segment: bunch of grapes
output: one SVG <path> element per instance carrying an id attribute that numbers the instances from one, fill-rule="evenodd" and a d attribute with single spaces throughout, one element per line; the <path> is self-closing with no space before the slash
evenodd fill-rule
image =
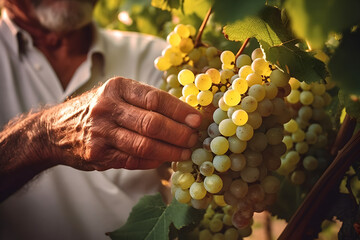
<path id="1" fill-rule="evenodd" d="M 236 209 L 230 205 L 222 204 L 220 206 L 216 204 L 210 204 L 205 213 L 199 225 L 192 231 L 197 235 L 199 240 L 207 240 L 211 239 L 216 240 L 235 240 L 242 239 L 251 235 L 252 231 L 251 225 L 247 226 L 246 228 L 240 229 L 235 228 L 232 223 L 232 217 Z"/>
<path id="2" fill-rule="evenodd" d="M 160 60 L 154 61 L 159 70 L 167 69 L 165 73 L 167 81 L 170 76 L 178 81 L 178 88 L 182 90 L 177 96 L 185 102 L 201 111 L 211 113 L 209 121 L 205 121 L 202 127 L 198 146 L 194 148 L 191 157 L 188 161 L 173 163 L 172 188 L 173 195 L 179 202 L 189 204 L 198 209 L 207 209 L 213 201 L 223 199 L 224 203 L 233 207 L 232 224 L 239 229 L 247 228 L 251 224 L 254 212 L 261 212 L 276 200 L 276 194 L 280 186 L 280 181 L 270 173 L 276 171 L 281 165 L 281 157 L 286 151 L 286 145 L 282 142 L 284 135 L 284 124 L 292 118 L 284 99 L 291 91 L 289 74 L 277 68 L 266 61 L 260 48 L 254 50 L 250 56 L 243 54 L 237 57 L 230 51 L 223 51 L 219 56 L 219 51 L 212 47 L 206 47 L 204 51 L 199 48 L 201 55 L 198 61 L 190 60 L 189 54 L 182 52 L 182 63 L 178 62 L 177 70 L 171 70 L 175 65 L 170 63 L 166 69 L 158 66 Z M 202 63 L 210 64 L 210 60 L 220 57 L 220 67 L 206 65 Z M 169 36 L 177 32 L 177 27 Z M 168 92 L 172 91 L 173 87 L 169 87 Z M 206 58 L 207 62 L 199 60 Z M 176 47 L 170 44 L 170 48 Z M 168 58 L 163 54 L 163 58 Z"/>
<path id="3" fill-rule="evenodd" d="M 299 185 L 304 183 L 308 174 L 312 174 L 315 170 L 323 171 L 329 161 L 329 151 L 328 147 L 332 144 L 333 132 L 330 116 L 326 113 L 326 107 L 331 103 L 332 97 L 327 91 L 334 86 L 331 82 L 327 83 L 313 83 L 309 84 L 301 82 L 294 78 L 290 78 L 290 82 L 291 90 L 290 94 L 286 97 L 286 101 L 291 108 L 293 115 L 292 119 L 288 122 L 284 124 L 285 135 L 282 141 L 286 144 L 287 152 L 282 157 L 282 164 L 278 171 L 279 174 L 289 177 L 292 183 Z"/>

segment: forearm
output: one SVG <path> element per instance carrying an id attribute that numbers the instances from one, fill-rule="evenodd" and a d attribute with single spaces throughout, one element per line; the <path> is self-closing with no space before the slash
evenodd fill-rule
<path id="1" fill-rule="evenodd" d="M 47 135 L 46 130 L 41 124 L 40 120 L 42 112 L 30 113 L 10 122 L 0 133 L 0 201 L 2 201 L 15 192 L 35 176 L 44 170 L 53 166 L 55 164 L 48 159 L 47 158 L 45 140 Z"/>

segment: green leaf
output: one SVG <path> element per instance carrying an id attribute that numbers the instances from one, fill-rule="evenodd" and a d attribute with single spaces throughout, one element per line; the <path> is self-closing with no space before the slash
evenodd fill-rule
<path id="1" fill-rule="evenodd" d="M 350 116 L 360 120 L 360 102 L 358 101 L 354 101 L 352 100 L 347 92 L 343 90 L 340 90 L 338 94 L 338 97 L 341 104 L 345 107 L 346 111 Z"/>
<path id="2" fill-rule="evenodd" d="M 259 16 L 249 17 L 241 21 L 226 25 L 224 28 L 224 34 L 229 40 L 238 41 L 243 41 L 247 38 L 255 37 L 259 42 L 265 54 L 266 59 L 284 71 L 289 71 L 291 75 L 301 81 L 305 81 L 309 83 L 319 81 L 327 76 L 327 72 L 324 63 L 312 56 L 311 54 L 304 51 L 297 47 L 298 40 L 293 37 L 293 35 L 282 21 L 281 11 L 277 8 L 273 7 L 265 7 Z"/>
<path id="3" fill-rule="evenodd" d="M 145 239 L 150 240 L 164 240 L 169 239 L 169 235 L 170 231 L 168 227 L 173 226 L 179 230 L 184 227 L 199 222 L 202 218 L 204 212 L 193 208 L 187 205 L 177 202 L 175 199 L 170 205 L 166 206 L 162 200 L 161 195 L 157 193 L 157 195 L 143 197 L 133 208 L 127 221 L 122 227 L 108 234 L 113 240 L 120 239 L 143 240 Z"/>
<path id="4" fill-rule="evenodd" d="M 239 0 L 235 1 L 231 0 L 215 0 L 213 7 L 214 16 L 215 20 L 223 24 L 240 20 L 247 16 L 256 15 L 265 5 L 265 0 L 253 0 L 249 1 Z"/>
<path id="5" fill-rule="evenodd" d="M 308 40 L 313 48 L 320 48 L 328 38 L 329 33 L 334 32 L 340 32 L 353 26 L 360 22 L 360 13 L 359 15 L 360 4 L 360 0 L 333 0 L 331 1 L 327 0 L 287 0 L 285 6 L 291 19 L 294 32 L 300 37 Z"/>
<path id="6" fill-rule="evenodd" d="M 184 0 L 151 0 L 151 5 L 155 7 L 159 8 L 163 10 L 171 11 L 173 9 L 179 9 L 182 4 Z"/>
<path id="7" fill-rule="evenodd" d="M 344 33 L 343 37 L 338 47 L 331 58 L 328 66 L 333 80 L 337 83 L 340 88 L 349 92 L 350 93 L 360 95 L 359 73 L 360 63 L 359 53 L 360 51 L 360 29 L 355 30 L 357 31 Z"/>

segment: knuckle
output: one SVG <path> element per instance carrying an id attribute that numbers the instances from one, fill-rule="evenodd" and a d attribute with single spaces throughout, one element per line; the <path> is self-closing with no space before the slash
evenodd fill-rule
<path id="1" fill-rule="evenodd" d="M 157 110 L 159 107 L 161 100 L 160 102 L 161 95 L 160 97 L 161 92 L 160 91 L 156 89 L 151 89 L 153 90 L 148 91 L 145 96 L 144 101 L 145 99 L 145 105 L 146 109 L 153 110 Z"/>
<path id="2" fill-rule="evenodd" d="M 163 120 L 162 122 L 161 116 L 159 116 L 151 112 L 147 112 L 141 119 L 140 123 L 139 121 L 141 132 L 143 134 L 152 137 L 157 136 L 160 134 L 159 133 L 164 125 Z"/>
<path id="3" fill-rule="evenodd" d="M 155 147 L 153 146 L 151 146 L 151 140 L 145 137 L 139 137 L 139 140 L 133 142 L 134 146 L 133 145 L 135 152 L 136 156 L 143 157 L 141 158 L 147 157 L 152 155 Z"/>

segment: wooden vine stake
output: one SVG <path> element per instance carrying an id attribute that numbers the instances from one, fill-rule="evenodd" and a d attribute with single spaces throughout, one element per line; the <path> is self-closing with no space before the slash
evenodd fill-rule
<path id="1" fill-rule="evenodd" d="M 324 204 L 331 195 L 340 182 L 346 172 L 354 161 L 360 158 L 360 130 L 348 140 L 353 133 L 355 125 L 354 120 L 347 116 L 346 119 L 342 125 L 334 145 L 331 151 L 337 153 L 336 157 L 311 190 L 301 205 L 290 220 L 286 227 L 278 239 L 279 240 L 301 240 L 308 239 L 312 232 L 309 228 L 309 223 L 320 213 L 324 211 Z M 340 143 L 348 142 L 341 148 Z"/>

